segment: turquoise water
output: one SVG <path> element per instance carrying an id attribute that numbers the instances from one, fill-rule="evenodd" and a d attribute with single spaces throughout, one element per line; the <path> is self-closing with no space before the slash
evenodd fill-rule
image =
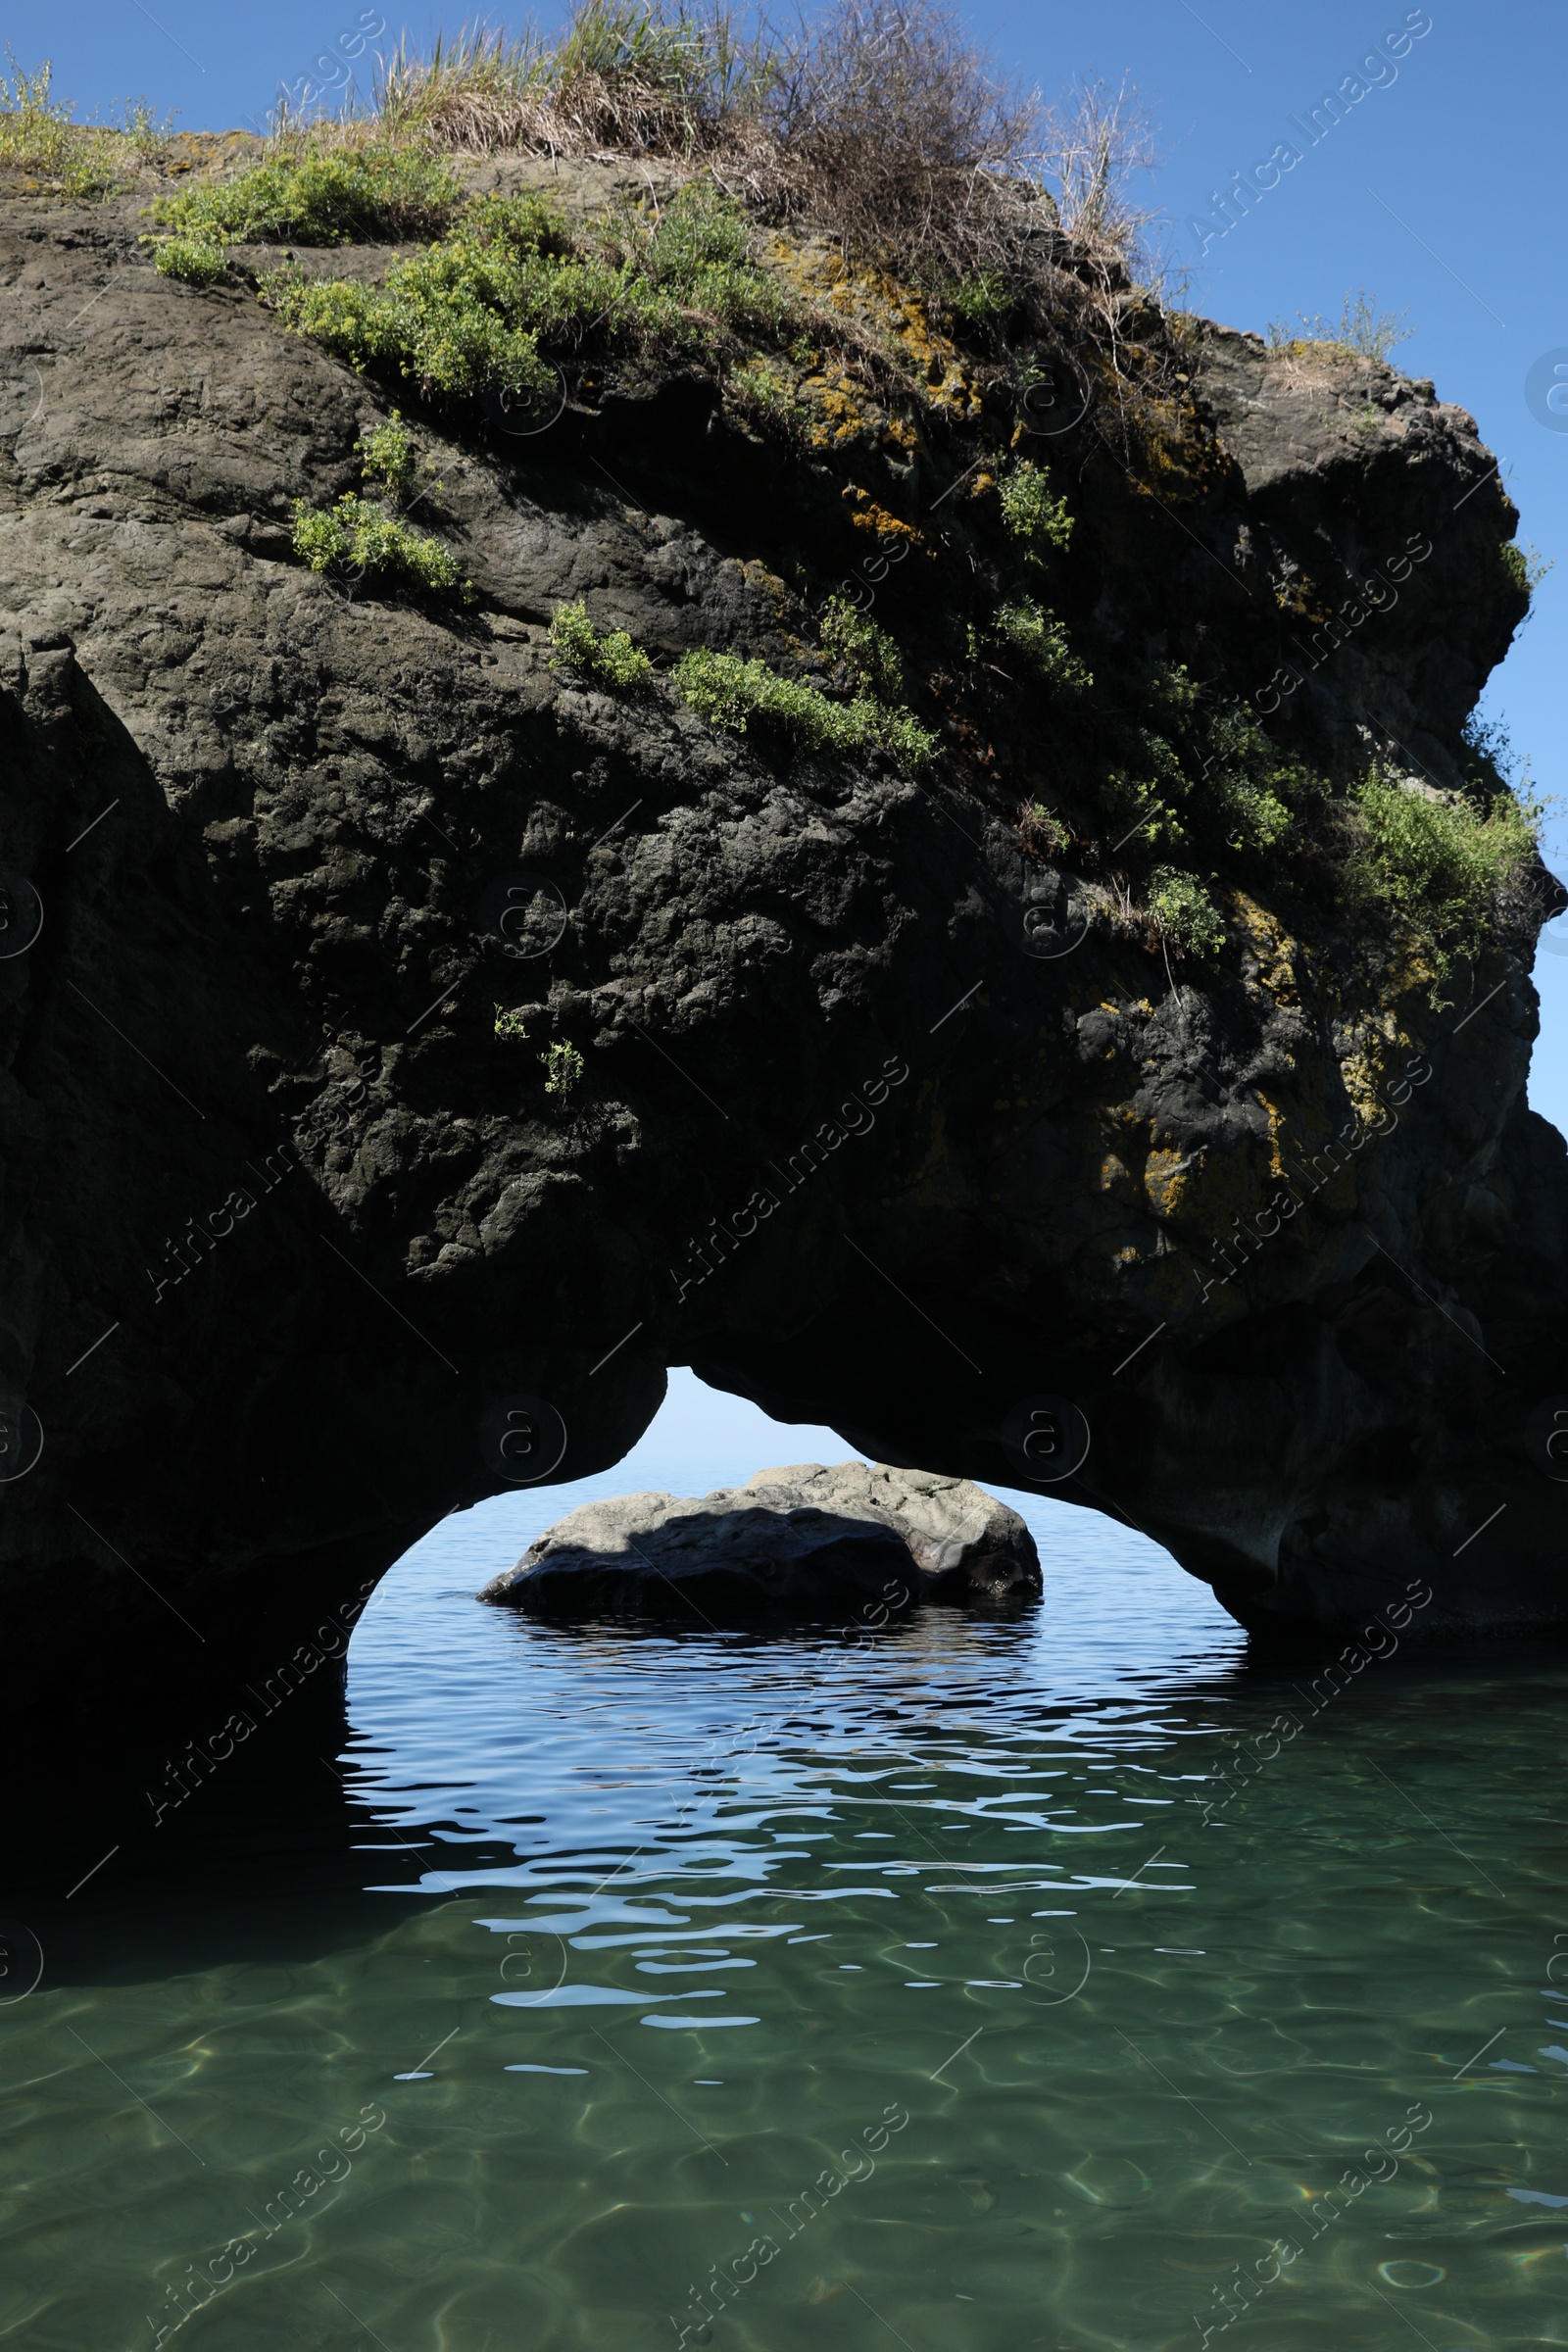
<path id="1" fill-rule="evenodd" d="M 1048 1577 L 1041 1607 L 992 1622 L 935 1609 L 874 1638 L 833 1628 L 778 1637 L 551 1629 L 472 1603 L 474 1589 L 578 1494 L 512 1496 L 443 1523 L 379 1588 L 351 1648 L 346 1741 L 228 1790 L 219 1776 L 157 1835 L 115 1856 L 47 1927 L 35 1991 L 25 1926 L 12 1929 L 0 1987 L 0 2342 L 42 2347 L 186 2347 L 415 2352 L 628 2352 L 697 2343 L 747 2352 L 1023 2352 L 1023 2347 L 1349 2346 L 1568 2344 L 1568 1922 L 1556 1764 L 1567 1669 L 1552 1659 L 1424 1665 L 1400 1650 L 1326 1696 L 1305 1669 L 1250 1666 L 1240 1630 L 1154 1546 L 1059 1504 L 1029 1503 Z M 745 1459 L 661 1460 L 659 1429 L 596 1493 L 661 1482 L 692 1491 L 802 1450 L 776 1434 Z"/>

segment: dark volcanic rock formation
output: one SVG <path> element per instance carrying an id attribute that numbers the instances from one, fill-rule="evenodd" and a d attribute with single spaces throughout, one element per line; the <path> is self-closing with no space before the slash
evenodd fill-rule
<path id="1" fill-rule="evenodd" d="M 878 579 L 878 617 L 914 639 L 996 555 L 959 424 L 932 410 L 903 450 L 783 446 L 694 369 L 609 385 L 533 441 L 422 416 L 445 489 L 427 515 L 472 575 L 474 601 L 448 612 L 331 586 L 291 557 L 290 507 L 356 484 L 355 440 L 391 398 L 278 323 L 238 281 L 199 291 L 153 274 L 130 209 L 0 222 L 0 676 L 8 940 L 0 974 L 5 1129 L 0 1369 L 5 1436 L 0 1608 L 12 1658 L 148 1655 L 206 1673 L 219 1643 L 265 1663 L 446 1511 L 520 1478 L 572 1479 L 614 1462 L 649 1422 L 673 1362 L 898 1464 L 1055 1493 L 1147 1529 L 1254 1628 L 1336 1629 L 1421 1577 L 1435 1593 L 1411 1632 L 1561 1626 L 1565 1488 L 1544 1448 L 1562 1370 L 1568 1174 L 1562 1140 L 1523 1105 L 1536 1004 L 1520 940 L 1501 937 L 1444 993 L 1406 956 L 1373 958 L 1285 872 L 1220 885 L 1228 944 L 1204 962 L 1115 920 L 1115 871 L 1026 814 L 1054 758 L 1051 725 L 988 739 L 929 689 L 945 760 L 921 774 L 714 729 L 667 691 L 617 699 L 549 665 L 545 624 L 566 597 L 667 660 L 703 644 L 791 662 L 810 633 L 789 567 Z M 1453 783 L 1460 725 L 1525 605 L 1499 558 L 1515 518 L 1468 416 L 1380 367 L 1267 354 L 1257 339 L 1202 329 L 1167 441 L 1116 439 L 1086 362 L 1084 417 L 1037 444 L 1077 517 L 1059 603 L 1096 656 L 1184 662 L 1325 760 L 1371 744 Z M 870 503 L 916 552 L 891 571 L 854 516 Z M 550 1045 L 581 1054 L 580 1084 L 546 1092 Z"/>
<path id="2" fill-rule="evenodd" d="M 582 1505 L 537 1539 L 517 1566 L 491 1580 L 478 1597 L 537 1614 L 581 1617 L 627 1612 L 671 1616 L 693 1624 L 781 1611 L 834 1613 L 840 1622 L 884 1623 L 891 1610 L 924 1599 L 958 1602 L 1038 1597 L 1042 1586 L 1036 1545 L 1019 1514 L 968 1482 L 845 1461 L 762 1470 L 738 1489 L 720 1489 L 697 1499 L 644 1493 Z"/>

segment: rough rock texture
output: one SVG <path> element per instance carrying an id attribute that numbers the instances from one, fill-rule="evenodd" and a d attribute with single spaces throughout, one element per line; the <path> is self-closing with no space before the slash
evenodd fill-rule
<path id="1" fill-rule="evenodd" d="M 1254 891 L 1230 894 L 1226 955 L 1178 964 L 1108 925 L 1070 854 L 1030 851 L 999 773 L 1052 746 L 996 744 L 960 772 L 809 758 L 711 729 L 666 692 L 620 702 L 551 671 L 542 624 L 570 596 L 663 659 L 699 643 L 786 659 L 805 623 L 780 569 L 787 539 L 848 572 L 865 559 L 833 451 L 794 467 L 698 374 L 611 388 L 533 443 L 423 417 L 446 486 L 437 521 L 476 586 L 460 612 L 337 592 L 289 558 L 289 505 L 353 486 L 355 438 L 394 398 L 279 327 L 239 282 L 199 292 L 152 273 L 127 208 L 0 218 L 0 691 L 9 936 L 42 931 L 0 963 L 0 1406 L 21 1476 L 0 1489 L 0 1612 L 9 1655 L 208 1670 L 221 1642 L 254 1660 L 359 1590 L 442 1513 L 523 1478 L 578 1478 L 619 1459 L 656 1411 L 672 1362 L 895 1463 L 1054 1493 L 1148 1529 L 1251 1626 L 1334 1630 L 1422 1577 L 1434 1590 L 1411 1634 L 1564 1624 L 1564 1509 L 1540 1435 L 1564 1374 L 1565 1146 L 1523 1102 L 1537 1004 L 1521 956 L 1500 946 L 1439 1010 L 1419 973 L 1374 971 Z M 1383 368 L 1271 361 L 1255 338 L 1203 334 L 1187 458 L 1140 480 L 1088 419 L 1042 450 L 1073 488 L 1072 611 L 1110 638 L 1224 672 L 1247 694 L 1293 657 L 1293 579 L 1344 612 L 1357 577 L 1425 536 L 1396 605 L 1348 622 L 1281 716 L 1306 741 L 1394 740 L 1446 780 L 1457 726 L 1523 610 L 1497 560 L 1514 517 L 1469 417 Z M 935 429 L 874 484 L 961 565 L 973 537 L 952 448 Z M 878 617 L 918 628 L 945 576 L 925 553 L 882 583 Z M 528 961 L 511 957 L 495 909 L 520 869 L 550 937 Z M 538 1054 L 553 1040 L 584 1055 L 574 1094 L 548 1096 Z M 527 1042 L 495 1034 L 497 1001 L 515 1009 Z"/>
<path id="2" fill-rule="evenodd" d="M 769 1508 L 784 1507 L 784 1495 L 861 1518 L 881 1518 L 900 1534 L 919 1574 L 918 1592 L 934 1597 L 1036 1597 L 1041 1590 L 1040 1564 L 1034 1540 L 1020 1514 L 970 1481 L 873 1463 L 846 1462 L 829 1466 L 809 1464 L 759 1471 L 741 1493 L 760 1492 Z"/>
<path id="3" fill-rule="evenodd" d="M 479 1598 L 535 1613 L 577 1617 L 629 1612 L 683 1617 L 694 1623 L 777 1610 L 834 1612 L 860 1623 L 867 1601 L 885 1622 L 888 1610 L 920 1599 L 957 1600 L 1035 1597 L 1041 1585 L 1037 1548 L 1020 1515 L 970 1483 L 853 1462 L 762 1469 L 739 1489 L 718 1489 L 695 1500 L 650 1492 L 584 1504 L 538 1538 L 518 1564 L 484 1586 Z"/>

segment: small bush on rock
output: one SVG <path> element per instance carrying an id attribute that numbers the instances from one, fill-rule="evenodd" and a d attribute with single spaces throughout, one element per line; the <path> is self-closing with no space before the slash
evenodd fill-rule
<path id="1" fill-rule="evenodd" d="M 1025 555 L 1030 561 L 1043 561 L 1047 549 L 1066 551 L 1074 522 L 1063 499 L 1052 493 L 1049 474 L 1031 461 L 1023 460 L 1003 475 L 998 487 L 1004 524 L 1011 536 L 1022 541 Z"/>
<path id="2" fill-rule="evenodd" d="M 293 539 L 294 550 L 315 572 L 344 571 L 394 580 L 419 590 L 447 592 L 467 586 L 456 558 L 437 539 L 419 532 L 376 503 L 347 494 L 326 511 L 296 501 Z"/>
<path id="3" fill-rule="evenodd" d="M 402 420 L 401 413 L 394 410 L 389 419 L 368 428 L 355 445 L 365 481 L 381 485 L 382 495 L 401 508 L 416 496 L 428 500 L 441 492 L 443 485 L 434 475 L 434 469 Z"/>
<path id="4" fill-rule="evenodd" d="M 1320 315 L 1296 314 L 1302 332 L 1298 334 L 1286 319 L 1270 320 L 1266 336 L 1271 349 L 1295 355 L 1316 346 L 1346 357 L 1362 357 L 1387 365 L 1395 349 L 1412 337 L 1415 330 L 1404 323 L 1408 312 L 1378 313 L 1373 296 L 1365 290 L 1346 295 L 1338 322 Z"/>
<path id="5" fill-rule="evenodd" d="M 373 145 L 273 159 L 239 172 L 229 181 L 184 189 L 153 206 L 153 220 L 175 232 L 214 243 L 288 241 L 302 246 L 377 241 L 433 234 L 443 228 L 466 201 L 466 192 L 447 164 L 424 151 Z"/>
<path id="6" fill-rule="evenodd" d="M 482 198 L 468 206 L 447 236 L 393 266 L 380 287 L 354 280 L 310 281 L 287 270 L 269 274 L 260 290 L 287 325 L 335 349 L 355 367 L 393 367 L 428 394 L 466 399 L 489 391 L 540 396 L 556 381 L 545 352 L 570 359 L 589 349 L 711 352 L 715 333 L 778 326 L 792 314 L 784 289 L 748 259 L 751 232 L 744 212 L 702 182 L 681 188 L 653 225 L 630 214 L 591 237 L 573 238 L 557 211 L 539 194 Z"/>
<path id="7" fill-rule="evenodd" d="M 1224 945 L 1225 931 L 1219 913 L 1201 882 L 1192 873 L 1166 866 L 1155 869 L 1150 881 L 1149 907 L 1160 929 L 1182 950 L 1199 956 L 1211 956 Z"/>
<path id="8" fill-rule="evenodd" d="M 621 691 L 638 691 L 652 683 L 653 665 L 649 657 L 623 630 L 602 634 L 596 630 L 583 602 L 562 604 L 552 618 L 550 631 L 553 648 L 552 664 L 575 667 Z"/>
<path id="9" fill-rule="evenodd" d="M 1475 956 L 1505 894 L 1537 853 L 1542 808 L 1503 788 L 1484 807 L 1464 795 L 1447 795 L 1374 767 L 1353 789 L 1361 838 L 1350 862 L 1350 879 L 1364 897 L 1397 913 L 1425 938 L 1438 980 L 1446 977 L 1457 956 Z"/>
<path id="10" fill-rule="evenodd" d="M 155 267 L 160 273 L 199 286 L 209 285 L 222 277 L 226 270 L 226 258 L 222 245 L 200 236 L 172 236 L 157 242 L 154 253 Z"/>
<path id="11" fill-rule="evenodd" d="M 568 1041 L 556 1041 L 538 1056 L 546 1071 L 545 1090 L 547 1094 L 566 1098 L 585 1073 L 584 1055 Z"/>
<path id="12" fill-rule="evenodd" d="M 1026 598 L 999 608 L 995 623 L 998 637 L 1021 657 L 1034 676 L 1059 694 L 1070 697 L 1082 696 L 1094 684 L 1090 669 L 1072 652 L 1062 625 L 1051 612 Z"/>
<path id="13" fill-rule="evenodd" d="M 904 662 L 900 649 L 892 636 L 856 608 L 847 597 L 835 596 L 830 599 L 820 626 L 824 648 L 858 679 L 868 692 L 886 704 L 899 704 L 905 692 Z"/>
<path id="14" fill-rule="evenodd" d="M 710 722 L 745 734 L 754 718 L 771 725 L 808 748 L 845 753 L 879 747 L 893 752 L 910 765 L 922 765 L 934 756 L 937 740 L 906 711 L 894 710 L 867 697 L 846 704 L 835 702 L 810 683 L 785 679 L 760 661 L 704 650 L 687 654 L 676 666 L 673 678 L 682 697 Z"/>
<path id="15" fill-rule="evenodd" d="M 79 199 L 104 193 L 115 184 L 116 143 L 113 133 L 74 121 L 70 103 L 53 96 L 51 64 L 47 60 L 35 74 L 22 68 L 8 42 L 6 52 L 9 73 L 0 74 L 0 164 L 60 182 L 67 193 Z"/>

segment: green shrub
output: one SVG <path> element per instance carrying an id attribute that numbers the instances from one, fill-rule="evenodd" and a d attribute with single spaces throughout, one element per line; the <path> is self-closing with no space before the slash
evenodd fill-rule
<path id="1" fill-rule="evenodd" d="M 1529 804 L 1530 765 L 1515 753 L 1504 722 L 1473 711 L 1462 729 L 1460 759 L 1467 792 L 1486 806 L 1505 791 L 1515 790 L 1521 799 Z"/>
<path id="2" fill-rule="evenodd" d="M 942 290 L 942 298 L 955 315 L 970 327 L 980 327 L 1002 319 L 1012 310 L 1017 299 L 1016 289 L 1004 271 L 993 268 L 983 268 L 973 274 L 951 280 Z"/>
<path id="3" fill-rule="evenodd" d="M 313 508 L 303 501 L 295 502 L 293 547 L 313 571 L 346 570 L 397 581 L 421 590 L 448 591 L 467 586 L 456 558 L 438 540 L 419 532 L 378 504 L 346 494 L 329 510 Z"/>
<path id="4" fill-rule="evenodd" d="M 698 310 L 711 313 L 731 327 L 777 333 L 794 317 L 794 307 L 779 281 L 756 266 L 751 257 L 752 228 L 746 210 L 706 181 L 695 180 L 683 187 L 662 210 L 651 230 L 636 214 L 625 216 L 621 225 L 628 265 L 644 282 Z"/>
<path id="5" fill-rule="evenodd" d="M 1326 797 L 1326 787 L 1307 767 L 1278 747 L 1244 710 L 1233 705 L 1218 711 L 1208 726 L 1204 775 L 1198 796 L 1200 813 L 1232 850 L 1266 853 L 1281 848 L 1293 832 L 1298 812 Z"/>
<path id="6" fill-rule="evenodd" d="M 574 667 L 594 675 L 610 686 L 628 692 L 644 689 L 651 683 L 654 673 L 650 657 L 623 631 L 602 634 L 596 630 L 583 602 L 572 602 L 558 607 L 550 625 L 553 665 Z"/>
<path id="7" fill-rule="evenodd" d="M 702 650 L 685 655 L 675 668 L 674 681 L 684 700 L 710 722 L 745 734 L 754 717 L 773 726 L 808 748 L 848 753 L 877 746 L 893 751 L 909 765 L 921 765 L 934 756 L 937 740 L 906 711 L 890 710 L 870 698 L 858 698 L 847 705 L 833 701 L 812 684 L 784 679 L 760 661 Z"/>
<path id="8" fill-rule="evenodd" d="M 1289 837 L 1294 821 L 1292 810 L 1274 793 L 1244 774 L 1221 770 L 1208 779 L 1208 800 L 1227 846 L 1237 851 L 1263 852 L 1279 849 Z"/>
<path id="9" fill-rule="evenodd" d="M 309 282 L 290 270 L 270 273 L 260 289 L 287 325 L 335 349 L 356 368 L 394 366 L 426 393 L 466 399 L 485 391 L 544 394 L 555 380 L 544 350 L 570 359 L 589 347 L 711 352 L 715 329 L 777 327 L 791 313 L 783 289 L 747 259 L 750 231 L 741 209 L 699 182 L 679 190 L 653 226 L 629 217 L 589 243 L 575 241 L 553 207 L 540 195 L 481 198 L 467 207 L 447 236 L 393 266 L 381 287 L 351 280 Z"/>
<path id="10" fill-rule="evenodd" d="M 894 638 L 860 612 L 844 596 L 830 598 L 821 621 L 821 637 L 824 648 L 858 679 L 867 692 L 887 704 L 899 704 L 906 693 L 903 657 Z"/>
<path id="11" fill-rule="evenodd" d="M 380 483 L 382 494 L 399 507 L 407 504 L 418 485 L 418 495 L 429 499 L 444 488 L 403 421 L 400 412 L 394 410 L 389 419 L 370 427 L 354 446 L 361 459 L 361 472 L 366 481 Z"/>
<path id="12" fill-rule="evenodd" d="M 1511 586 L 1528 598 L 1533 598 L 1535 590 L 1554 566 L 1554 559 L 1545 558 L 1532 545 L 1522 550 L 1515 542 L 1506 542 L 1498 549 L 1502 566 Z"/>
<path id="13" fill-rule="evenodd" d="M 1085 693 L 1094 685 L 1089 668 L 1073 654 L 1061 623 L 1048 611 L 1026 598 L 1002 606 L 994 617 L 997 637 L 1020 655 L 1034 676 L 1060 694 L 1074 698 Z"/>
<path id="14" fill-rule="evenodd" d="M 1022 460 L 1002 476 L 999 487 L 1004 522 L 1010 535 L 1024 542 L 1024 552 L 1031 561 L 1043 561 L 1046 547 L 1063 551 L 1068 547 L 1073 521 L 1064 500 L 1052 494 L 1049 474 L 1030 460 Z"/>
<path id="15" fill-rule="evenodd" d="M 494 1035 L 499 1039 L 514 1042 L 526 1042 L 528 1036 L 527 1015 L 516 1008 L 507 1008 L 497 1004 L 494 1008 Z"/>
<path id="16" fill-rule="evenodd" d="M 382 288 L 350 279 L 310 283 L 291 270 L 274 271 L 263 279 L 260 291 L 288 327 L 334 350 L 358 369 L 382 364 L 416 381 L 422 394 L 470 399 L 488 389 L 519 396 L 546 394 L 554 380 L 531 333 L 512 329 L 472 282 L 473 274 L 434 249 L 416 263 L 395 266 Z"/>
<path id="17" fill-rule="evenodd" d="M 1148 905 L 1160 930 L 1185 952 L 1201 956 L 1213 956 L 1225 944 L 1225 930 L 1217 909 L 1201 882 L 1193 873 L 1163 865 L 1151 876 Z"/>
<path id="18" fill-rule="evenodd" d="M 6 52 L 9 74 L 0 74 L 0 164 L 59 181 L 69 195 L 82 198 L 105 193 L 115 185 L 117 157 L 114 133 L 74 122 L 71 103 L 54 98 L 50 61 L 31 74 L 22 68 L 8 42 Z"/>
<path id="19" fill-rule="evenodd" d="M 1361 896 L 1396 912 L 1425 937 L 1439 980 L 1446 976 L 1457 955 L 1475 957 L 1497 914 L 1502 894 L 1537 853 L 1542 808 L 1502 789 L 1485 807 L 1463 795 L 1439 795 L 1375 767 L 1353 787 L 1360 838 L 1350 863 L 1350 880 Z"/>
<path id="20" fill-rule="evenodd" d="M 160 117 L 144 94 L 134 99 L 125 99 L 117 109 L 121 119 L 113 127 L 129 142 L 141 159 L 148 160 L 156 158 L 174 135 L 173 125 L 179 111 L 175 108 Z"/>
<path id="21" fill-rule="evenodd" d="M 566 1098 L 585 1073 L 584 1055 L 568 1041 L 558 1041 L 551 1044 L 538 1057 L 546 1069 L 545 1093 Z"/>
<path id="22" fill-rule="evenodd" d="M 209 285 L 222 277 L 226 270 L 226 258 L 222 246 L 199 235 L 170 237 L 158 241 L 154 253 L 155 267 L 160 273 L 201 286 Z"/>
<path id="23" fill-rule="evenodd" d="M 1403 324 L 1408 313 L 1377 313 L 1373 296 L 1363 289 L 1353 296 L 1347 292 L 1338 322 L 1317 315 L 1296 314 L 1303 333 L 1298 334 L 1288 321 L 1278 318 L 1268 322 L 1267 339 L 1271 350 L 1293 353 L 1313 345 L 1349 357 L 1363 357 L 1387 364 L 1394 350 L 1413 336 L 1415 330 Z"/>
<path id="24" fill-rule="evenodd" d="M 304 154 L 261 163 L 220 183 L 184 189 L 154 204 L 151 217 L 162 226 L 213 242 L 290 242 L 307 246 L 376 241 L 433 234 L 446 225 L 466 200 L 465 190 L 448 164 L 422 149 L 368 146 Z"/>
<path id="25" fill-rule="evenodd" d="M 1020 842 L 1027 852 L 1037 854 L 1049 859 L 1054 859 L 1070 847 L 1073 837 L 1069 827 L 1041 801 L 1033 801 L 1026 806 L 1019 818 L 1017 829 Z"/>

